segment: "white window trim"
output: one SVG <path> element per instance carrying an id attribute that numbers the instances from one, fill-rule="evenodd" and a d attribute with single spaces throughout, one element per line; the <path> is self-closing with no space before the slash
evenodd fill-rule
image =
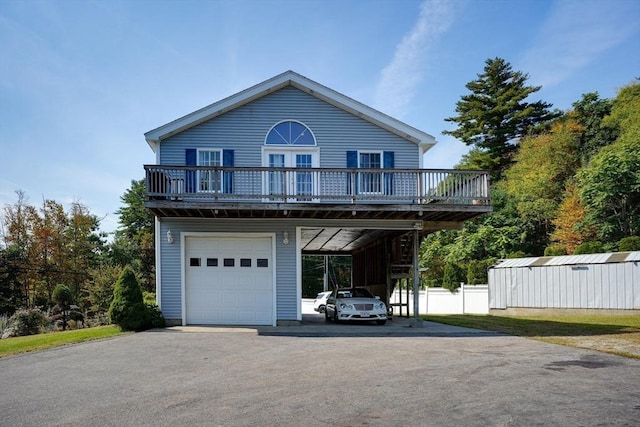
<path id="1" fill-rule="evenodd" d="M 298 120 L 292 119 L 285 119 L 276 123 L 270 127 L 264 138 L 263 146 L 268 147 L 296 147 L 300 148 L 304 147 L 309 148 L 318 147 L 317 140 L 313 131 L 304 123 Z M 267 138 L 273 129 L 280 124 L 286 122 L 294 122 L 299 124 L 305 127 L 310 133 L 313 138 L 314 142 L 314 146 L 306 145 L 284 144 L 266 144 Z"/>
<path id="2" fill-rule="evenodd" d="M 269 154 L 285 154 L 285 156 L 290 156 L 293 154 L 311 154 L 312 160 L 311 169 L 319 168 L 320 160 L 320 148 L 316 146 L 298 146 L 290 145 L 276 146 L 262 146 L 262 167 L 269 167 Z M 263 188 L 263 194 L 267 194 L 269 183 L 269 172 L 265 172 L 262 182 Z M 317 182 L 317 178 L 314 178 L 313 187 L 313 193 L 317 192 L 319 183 Z M 265 202 L 270 201 L 270 199 L 261 199 Z M 312 202 L 318 202 L 318 199 L 312 199 Z M 287 167 L 295 167 L 293 166 L 284 166 Z M 292 196 L 291 201 L 295 198 Z M 285 160 L 286 165 L 287 160 Z"/>
<path id="3" fill-rule="evenodd" d="M 362 187 L 362 181 L 359 184 L 358 194 L 369 195 L 381 195 L 385 194 L 385 183 L 383 171 L 384 169 L 384 151 L 380 150 L 357 150 L 357 165 L 358 169 L 363 168 L 360 163 L 360 154 L 378 154 L 380 157 L 380 191 L 363 191 L 361 187 Z M 359 180 L 363 178 L 363 175 L 359 175 Z M 363 172 L 372 174 L 377 172 Z M 365 168 L 368 169 L 378 169 L 376 168 Z"/>
<path id="4" fill-rule="evenodd" d="M 215 152 L 219 153 L 220 163 L 220 168 L 223 164 L 223 149 L 215 148 L 196 148 L 196 166 L 205 166 L 200 164 L 200 153 L 205 152 Z M 223 180 L 221 173 L 219 185 L 221 187 L 217 189 L 207 190 L 201 190 L 200 187 L 201 180 L 200 175 L 200 171 L 198 171 L 197 176 L 197 193 L 218 193 L 222 192 Z"/>

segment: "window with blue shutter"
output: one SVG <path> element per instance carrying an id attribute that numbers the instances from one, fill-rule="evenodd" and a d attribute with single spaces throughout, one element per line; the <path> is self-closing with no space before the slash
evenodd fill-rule
<path id="1" fill-rule="evenodd" d="M 233 193 L 233 171 L 226 171 L 221 175 L 221 171 L 205 170 L 196 171 L 188 169 L 185 173 L 185 190 L 188 194 L 200 191 L 205 192 L 216 192 Z M 227 166 L 234 166 L 234 150 L 209 150 L 185 149 L 185 166 L 208 166 L 212 167 Z"/>
<path id="2" fill-rule="evenodd" d="M 395 167 L 395 156 L 393 151 L 376 152 L 360 151 L 346 151 L 347 164 L 347 168 L 379 169 L 377 168 L 392 169 Z M 355 183 L 356 193 L 371 194 L 381 193 L 387 195 L 393 194 L 393 173 L 387 173 L 383 174 L 375 172 L 360 172 L 356 174 Z M 352 175 L 349 175 L 347 182 L 347 194 L 352 194 L 353 183 L 352 180 Z"/>

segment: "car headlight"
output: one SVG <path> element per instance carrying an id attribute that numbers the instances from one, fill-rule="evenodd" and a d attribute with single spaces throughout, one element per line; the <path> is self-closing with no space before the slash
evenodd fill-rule
<path id="1" fill-rule="evenodd" d="M 352 310 L 354 309 L 353 305 L 344 303 L 341 303 L 340 306 L 341 309 L 346 310 Z"/>
<path id="2" fill-rule="evenodd" d="M 386 308 L 384 303 L 381 303 L 377 305 L 376 308 L 383 311 L 386 311 Z"/>

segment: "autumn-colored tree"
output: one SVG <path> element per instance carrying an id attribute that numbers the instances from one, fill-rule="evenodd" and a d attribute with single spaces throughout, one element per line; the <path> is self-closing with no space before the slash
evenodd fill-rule
<path id="1" fill-rule="evenodd" d="M 103 240 L 98 231 L 99 222 L 97 218 L 89 213 L 88 209 L 78 203 L 73 204 L 68 214 L 61 204 L 52 200 L 44 200 L 40 210 L 28 204 L 23 192 L 19 192 L 16 204 L 4 206 L 2 244 L 4 248 L 2 257 L 3 263 L 0 267 L 0 290 L 5 289 L 14 296 L 15 286 L 20 286 L 21 304 L 14 303 L 14 308 L 35 306 L 49 306 L 56 283 L 70 283 L 74 299 L 79 302 L 83 293 L 84 283 L 89 278 L 88 270 L 98 263 L 97 255 L 102 251 Z M 0 300 L 5 298 L 0 294 Z"/>
<path id="2" fill-rule="evenodd" d="M 595 229 L 592 227 L 582 226 L 585 215 L 585 210 L 581 203 L 577 186 L 573 182 L 567 186 L 562 202 L 559 206 L 554 218 L 552 222 L 555 228 L 551 236 L 551 240 L 560 246 L 564 247 L 567 253 L 572 253 L 578 245 L 586 241 L 595 239 Z"/>
<path id="3" fill-rule="evenodd" d="M 579 144 L 584 127 L 573 120 L 562 120 L 553 125 L 550 132 L 536 136 L 523 138 L 513 166 L 505 172 L 505 178 L 500 184 L 515 201 L 516 208 L 521 218 L 534 226 L 536 230 L 535 237 L 536 244 L 543 248 L 548 244 L 548 237 L 552 229 L 552 220 L 561 201 L 566 182 L 572 178 L 580 163 Z"/>
<path id="4" fill-rule="evenodd" d="M 47 305 L 52 298 L 52 293 L 56 284 L 66 282 L 68 277 L 66 266 L 68 259 L 66 249 L 65 231 L 68 219 L 62 205 L 53 200 L 44 200 L 33 226 L 34 244 L 34 252 L 36 256 L 33 260 L 32 267 L 38 269 L 41 279 L 37 284 L 34 302 L 37 305 Z"/>
<path id="5" fill-rule="evenodd" d="M 4 248 L 2 271 L 0 278 L 3 282 L 2 288 L 8 293 L 4 297 L 13 302 L 6 310 L 29 307 L 33 299 L 36 285 L 40 280 L 36 270 L 32 266 L 32 262 L 35 256 L 33 228 L 35 220 L 38 214 L 36 209 L 28 203 L 28 198 L 23 191 L 16 191 L 17 200 L 13 205 L 4 205 L 2 220 L 2 244 Z"/>
<path id="6" fill-rule="evenodd" d="M 74 298 L 79 301 L 82 295 L 81 291 L 90 279 L 90 270 L 96 268 L 99 263 L 99 257 L 104 250 L 106 234 L 99 232 L 99 219 L 94 215 L 92 215 L 87 207 L 75 201 L 71 206 L 70 212 L 68 214 L 68 223 L 65 233 L 65 239 L 67 247 L 67 271 L 69 272 L 68 283 L 72 284 L 71 288 Z"/>

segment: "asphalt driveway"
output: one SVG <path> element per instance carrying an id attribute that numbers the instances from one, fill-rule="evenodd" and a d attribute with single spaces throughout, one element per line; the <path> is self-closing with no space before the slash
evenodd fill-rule
<path id="1" fill-rule="evenodd" d="M 640 361 L 518 338 L 428 323 L 422 328 L 410 328 L 398 318 L 382 327 L 363 325 L 325 325 L 308 316 L 303 326 L 272 328 L 170 328 L 0 359 L 0 425 L 177 426 L 194 425 L 217 426 L 427 426 L 578 425 L 637 426 L 640 414 Z"/>

